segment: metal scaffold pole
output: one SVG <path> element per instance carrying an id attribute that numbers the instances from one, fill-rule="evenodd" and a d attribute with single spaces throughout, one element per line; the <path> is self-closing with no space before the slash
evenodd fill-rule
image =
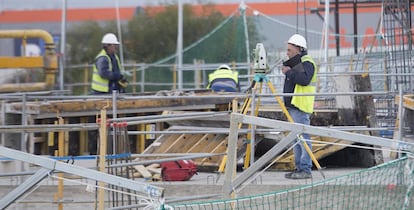
<path id="1" fill-rule="evenodd" d="M 177 44 L 177 53 L 176 51 L 177 57 L 177 61 L 178 81 L 178 88 L 179 90 L 183 89 L 183 68 L 182 70 L 183 60 L 182 56 L 183 46 L 183 5 L 182 0 L 178 0 L 178 25 Z"/>

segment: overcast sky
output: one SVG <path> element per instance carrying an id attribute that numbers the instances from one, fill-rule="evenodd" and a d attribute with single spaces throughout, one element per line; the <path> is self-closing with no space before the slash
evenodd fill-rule
<path id="1" fill-rule="evenodd" d="M 0 11 L 9 10 L 22 10 L 45 9 L 58 9 L 62 7 L 64 0 L 0 0 Z M 117 0 L 66 0 L 67 4 L 67 8 L 88 8 L 111 7 L 115 7 Z M 168 2 L 176 2 L 176 0 L 118 0 L 120 7 L 126 7 L 143 6 L 156 5 L 161 2 L 161 3 Z M 230 3 L 240 3 L 242 0 L 181 0 L 185 3 L 189 3 L 196 4 L 199 2 Z M 244 3 L 261 2 L 291 2 L 297 0 L 245 0 Z"/>

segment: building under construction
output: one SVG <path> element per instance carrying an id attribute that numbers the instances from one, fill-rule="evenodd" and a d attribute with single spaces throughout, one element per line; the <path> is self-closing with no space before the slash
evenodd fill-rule
<path id="1" fill-rule="evenodd" d="M 308 51 L 312 55 L 319 58 L 318 91 L 310 127 L 289 125 L 283 111 L 283 104 L 278 101 L 283 94 L 273 92 L 272 88 L 281 91 L 283 86 L 283 75 L 277 70 L 280 66 L 277 61 L 284 56 L 270 45 L 267 49 L 270 71 L 266 76 L 270 81 L 259 85 L 259 89 L 244 93 L 215 93 L 204 88 L 207 73 L 217 67 L 218 63 L 208 64 L 201 62 L 183 65 L 182 70 L 194 72 L 194 80 L 186 82 L 185 88 L 179 89 L 174 81 L 167 82 L 171 89 L 148 92 L 144 90 L 150 82 L 139 76 L 148 71 L 170 71 L 176 67 L 172 64 L 125 64 L 125 68 L 131 70 L 131 91 L 126 94 L 115 94 L 104 96 L 88 95 L 91 66 L 87 65 L 68 67 L 69 71 L 82 72 L 84 83 L 66 84 L 66 90 L 55 90 L 59 65 L 53 38 L 46 30 L 0 30 L 0 39 L 21 39 L 24 47 L 26 38 L 38 38 L 44 40 L 44 54 L 37 56 L 0 56 L 0 67 L 12 72 L 10 78 L 0 85 L 2 96 L 0 166 L 3 180 L 16 180 L 16 187 L 6 192 L 0 202 L 2 208 L 28 206 L 30 202 L 21 202 L 31 189 L 52 176 L 58 180 L 55 198 L 49 203 L 36 205 L 62 209 L 66 205 L 63 180 L 68 178 L 78 180 L 96 194 L 92 205 L 97 209 L 139 209 L 146 206 L 132 194 L 144 193 L 160 210 L 165 203 L 173 204 L 175 199 L 165 200 L 163 188 L 147 182 L 162 177 L 146 176 L 142 166 L 185 159 L 193 160 L 199 172 L 214 172 L 223 173 L 225 177 L 222 191 L 227 198 L 250 177 L 263 168 L 276 171 L 291 170 L 294 166 L 293 153 L 286 148 L 303 131 L 311 134 L 315 169 L 319 170 L 323 167 L 372 167 L 402 157 L 404 153 L 411 154 L 414 142 L 414 77 L 412 51 L 412 1 L 385 1 L 329 1 L 329 8 L 334 14 L 334 34 L 322 33 L 314 33 L 310 30 L 286 27 L 286 31 L 305 33 L 312 44 L 317 40 L 330 40 L 329 47 Z M 378 12 L 377 27 L 373 35 L 359 37 L 357 13 L 367 8 Z M 274 24 L 271 30 L 278 27 L 281 22 L 275 17 L 271 17 L 250 5 L 240 4 L 241 12 L 239 17 L 233 17 L 239 22 L 249 9 L 255 12 L 255 20 L 258 25 Z M 351 46 L 342 46 L 349 37 L 342 34 L 338 20 L 352 10 L 354 31 Z M 243 86 L 249 86 L 256 72 L 252 68 L 255 59 L 246 59 L 246 63 L 234 62 L 233 67 L 247 74 L 241 75 Z M 315 8 L 306 8 L 304 13 L 319 18 L 326 12 L 326 1 L 318 1 Z M 44 77 L 37 81 L 24 83 L 21 79 L 31 71 L 40 72 Z M 237 179 L 232 180 L 234 173 L 232 166 L 243 172 Z M 72 163 L 83 160 L 89 161 L 86 168 Z M 73 95 L 74 89 L 83 91 L 83 95 Z M 174 75 L 181 69 L 174 69 Z M 139 177 L 147 181 L 141 183 Z M 319 57 L 322 52 L 326 57 Z"/>

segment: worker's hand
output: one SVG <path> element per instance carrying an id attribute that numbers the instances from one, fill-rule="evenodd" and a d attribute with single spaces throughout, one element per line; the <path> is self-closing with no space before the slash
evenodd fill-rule
<path id="1" fill-rule="evenodd" d="M 118 80 L 118 85 L 119 83 L 120 87 L 124 88 L 124 89 L 128 87 L 129 83 L 127 79 L 123 77 L 122 78 L 121 80 Z"/>
<path id="2" fill-rule="evenodd" d="M 287 74 L 285 73 L 287 72 L 292 69 L 288 66 L 282 66 L 282 68 L 281 69 L 283 74 Z"/>

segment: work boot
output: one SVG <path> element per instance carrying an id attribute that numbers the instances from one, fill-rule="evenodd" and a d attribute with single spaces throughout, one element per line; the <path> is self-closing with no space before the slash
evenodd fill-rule
<path id="1" fill-rule="evenodd" d="M 292 174 L 300 172 L 300 171 L 296 169 L 293 171 L 285 174 L 285 178 L 286 178 L 290 179 L 292 175 Z"/>
<path id="2" fill-rule="evenodd" d="M 312 178 L 312 177 L 311 173 L 307 173 L 303 171 L 300 172 L 292 173 L 289 178 L 290 179 L 307 179 Z"/>

